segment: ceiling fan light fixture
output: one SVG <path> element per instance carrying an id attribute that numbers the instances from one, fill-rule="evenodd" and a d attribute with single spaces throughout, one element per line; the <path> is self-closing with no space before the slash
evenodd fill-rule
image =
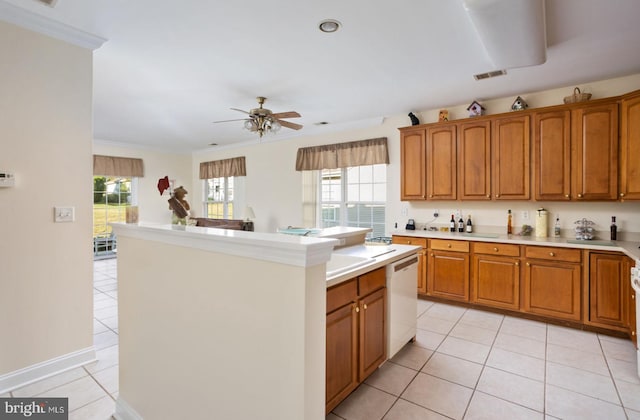
<path id="1" fill-rule="evenodd" d="M 341 26 L 342 26 L 340 22 L 334 19 L 326 19 L 322 21 L 321 21 L 318 26 L 320 31 L 326 33 L 333 33 L 339 30 Z"/>
<path id="2" fill-rule="evenodd" d="M 270 131 L 274 132 L 278 132 L 281 128 L 281 124 L 276 120 L 272 120 L 270 124 Z"/>
<path id="3" fill-rule="evenodd" d="M 258 129 L 257 128 L 255 121 L 251 119 L 249 119 L 244 122 L 244 128 L 250 131 L 254 132 Z"/>

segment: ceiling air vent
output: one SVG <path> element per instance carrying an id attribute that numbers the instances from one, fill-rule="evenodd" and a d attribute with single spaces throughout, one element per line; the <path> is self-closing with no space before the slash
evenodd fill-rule
<path id="1" fill-rule="evenodd" d="M 54 7 L 56 4 L 58 0 L 36 0 L 41 3 L 42 3 L 51 7 Z"/>
<path id="2" fill-rule="evenodd" d="M 498 70 L 494 71 L 473 75 L 476 80 L 481 80 L 495 77 L 505 75 L 507 74 L 506 70 Z"/>

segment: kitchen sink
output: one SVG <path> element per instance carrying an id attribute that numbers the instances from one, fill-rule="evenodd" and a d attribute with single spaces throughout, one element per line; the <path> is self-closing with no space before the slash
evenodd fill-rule
<path id="1" fill-rule="evenodd" d="M 348 255 L 343 255 L 334 253 L 326 264 L 326 272 L 327 278 L 333 277 L 351 270 L 368 264 L 374 261 L 374 260 L 370 258 Z"/>

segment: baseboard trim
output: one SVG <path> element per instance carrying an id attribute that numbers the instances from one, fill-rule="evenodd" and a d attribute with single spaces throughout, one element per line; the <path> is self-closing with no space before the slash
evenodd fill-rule
<path id="1" fill-rule="evenodd" d="M 93 346 L 57 357 L 52 359 L 17 370 L 0 376 L 0 394 L 8 392 L 38 381 L 89 363 L 96 360 L 96 355 L 95 348 Z"/>
<path id="2" fill-rule="evenodd" d="M 116 401 L 115 413 L 113 415 L 114 418 L 118 420 L 143 420 L 143 417 L 134 409 L 119 395 Z"/>

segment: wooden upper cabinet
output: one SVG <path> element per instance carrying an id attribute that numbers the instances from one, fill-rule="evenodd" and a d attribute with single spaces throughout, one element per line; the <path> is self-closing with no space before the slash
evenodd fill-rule
<path id="1" fill-rule="evenodd" d="M 493 198 L 497 200 L 530 200 L 530 115 L 524 115 L 506 118 L 500 118 L 493 121 L 491 150 L 492 162 Z"/>
<path id="2" fill-rule="evenodd" d="M 458 125 L 458 197 L 462 200 L 491 200 L 491 194 L 491 120 L 485 119 L 481 121 L 462 123 Z"/>
<path id="3" fill-rule="evenodd" d="M 621 103 L 621 122 L 620 145 L 620 200 L 640 200 L 640 91 L 636 91 L 623 97 Z"/>
<path id="4" fill-rule="evenodd" d="M 453 200 L 457 199 L 457 147 L 456 124 L 441 126 L 433 126 L 426 129 L 426 157 L 427 179 L 427 198 L 430 200 Z"/>
<path id="5" fill-rule="evenodd" d="M 402 131 L 400 144 L 401 148 L 401 200 L 422 200 L 426 199 L 425 144 L 425 128 L 421 129 Z"/>
<path id="6" fill-rule="evenodd" d="M 572 138 L 572 190 L 574 195 L 573 199 L 582 200 L 616 200 L 618 196 L 618 106 L 617 102 L 578 107 L 572 110 L 571 118 L 572 126 L 571 134 Z"/>
<path id="7" fill-rule="evenodd" d="M 533 187 L 535 200 L 571 200 L 571 170 L 570 166 L 571 158 L 571 136 L 570 111 L 566 110 L 533 113 L 533 135 L 534 139 L 533 154 Z"/>

